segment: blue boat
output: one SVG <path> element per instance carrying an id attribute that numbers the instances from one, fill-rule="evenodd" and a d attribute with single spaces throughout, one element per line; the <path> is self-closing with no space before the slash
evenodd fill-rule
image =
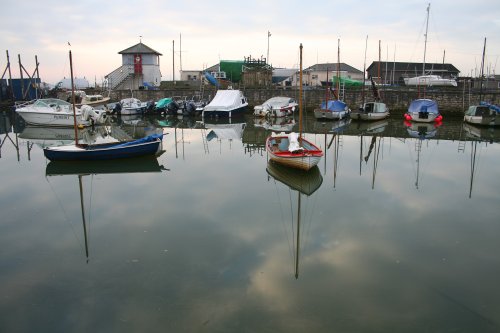
<path id="1" fill-rule="evenodd" d="M 441 122 L 443 117 L 439 114 L 438 105 L 436 101 L 431 99 L 416 99 L 411 102 L 408 108 L 407 112 L 404 116 L 406 120 L 410 121 L 423 122 Z"/>
<path id="2" fill-rule="evenodd" d="M 62 161 L 77 160 L 81 161 L 98 160 L 111 160 L 150 155 L 155 155 L 159 152 L 163 137 L 163 134 L 155 134 L 136 140 L 124 142 L 118 142 L 92 145 L 80 144 L 76 144 L 48 147 L 44 148 L 44 156 L 51 161 Z"/>
<path id="3" fill-rule="evenodd" d="M 316 119 L 334 120 L 338 120 L 342 119 L 346 117 L 350 114 L 350 110 L 346 103 L 340 100 L 329 100 L 321 102 L 320 108 L 314 109 L 314 115 Z"/>

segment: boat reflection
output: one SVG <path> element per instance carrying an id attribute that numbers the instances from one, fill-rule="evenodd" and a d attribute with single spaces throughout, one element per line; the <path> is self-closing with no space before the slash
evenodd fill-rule
<path id="1" fill-rule="evenodd" d="M 435 123 L 421 123 L 406 121 L 404 121 L 405 126 L 407 127 L 407 131 L 409 136 L 416 139 L 414 150 L 416 151 L 417 157 L 416 155 L 415 182 L 415 186 L 417 190 L 419 189 L 420 173 L 420 167 L 422 148 L 422 144 L 424 140 L 428 140 L 435 137 L 437 134 L 438 127 L 441 126 L 441 122 Z"/>
<path id="2" fill-rule="evenodd" d="M 271 130 L 277 132 L 292 132 L 294 127 L 296 123 L 294 119 L 290 117 L 281 117 L 279 118 L 255 118 L 254 123 L 254 127 L 263 128 L 267 130 Z"/>
<path id="3" fill-rule="evenodd" d="M 54 127 L 32 126 L 25 126 L 19 134 L 19 138 L 31 141 L 31 142 L 36 144 L 43 148 L 50 146 L 66 145 L 75 142 L 75 132 L 74 128 L 66 127 Z M 97 126 L 93 128 L 89 127 L 77 130 L 78 140 L 80 143 L 91 144 L 104 140 L 110 136 L 109 129 L 107 126 Z"/>
<path id="4" fill-rule="evenodd" d="M 89 263 L 89 248 L 86 217 L 85 212 L 84 194 L 82 179 L 85 176 L 101 174 L 115 174 L 138 173 L 161 172 L 168 169 L 159 164 L 157 158 L 150 156 L 131 158 L 125 161 L 121 160 L 87 161 L 52 161 L 47 164 L 45 172 L 47 177 L 54 176 L 69 176 L 67 175 L 77 176 L 79 189 L 79 196 L 83 231 L 86 262 Z"/>
<path id="5" fill-rule="evenodd" d="M 320 188 L 323 178 L 317 165 L 307 171 L 299 169 L 291 168 L 281 165 L 270 160 L 267 165 L 266 171 L 270 177 L 286 186 L 289 191 L 297 191 L 297 200 L 296 215 L 291 215 L 291 234 L 295 233 L 295 237 L 286 237 L 293 240 L 292 248 L 293 246 L 294 275 L 297 280 L 299 276 L 299 257 L 301 245 L 300 240 L 301 228 L 305 228 L 301 224 L 302 218 L 306 217 L 310 218 L 314 212 L 314 210 L 308 212 L 306 208 L 303 213 L 302 200 L 303 194 L 309 198 Z M 293 206 L 293 200 L 291 194 L 289 197 L 290 212 L 294 211 Z M 296 222 L 294 227 L 294 219 Z M 280 205 L 285 204 L 280 202 Z"/>

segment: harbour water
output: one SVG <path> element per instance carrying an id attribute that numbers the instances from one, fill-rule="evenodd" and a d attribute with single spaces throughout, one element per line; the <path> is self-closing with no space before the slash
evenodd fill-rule
<path id="1" fill-rule="evenodd" d="M 157 158 L 102 164 L 53 165 L 44 158 L 41 146 L 60 140 L 71 140 L 71 133 L 27 129 L 7 110 L 1 113 L 0 181 L 2 185 L 0 229 L 0 332 L 500 332 L 500 241 L 500 131 L 465 127 L 459 119 L 445 119 L 441 126 L 407 127 L 399 116 L 374 125 L 322 123 L 309 118 L 306 136 L 326 152 L 318 167 L 306 175 L 269 164 L 263 144 L 270 130 L 298 129 L 298 125 L 255 122 L 250 116 L 230 124 L 204 122 L 200 119 L 141 117 L 117 120 L 113 125 L 81 135 L 99 141 L 115 136 L 138 136 L 160 129 L 167 133 L 163 140 L 163 153 Z"/>

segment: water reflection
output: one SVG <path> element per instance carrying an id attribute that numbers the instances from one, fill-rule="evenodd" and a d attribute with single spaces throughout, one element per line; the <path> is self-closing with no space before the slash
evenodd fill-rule
<path id="1" fill-rule="evenodd" d="M 495 332 L 500 325 L 498 288 L 499 268 L 499 175 L 500 151 L 498 130 L 471 128 L 449 118 L 438 128 L 409 128 L 397 116 L 380 123 L 350 123 L 337 132 L 332 121 L 325 125 L 310 118 L 305 126 L 306 136 L 324 149 L 325 159 L 311 174 L 292 175 L 269 162 L 263 148 L 265 139 L 278 124 L 260 124 L 250 116 L 241 121 L 204 123 L 200 118 L 150 116 L 113 122 L 106 127 L 109 139 L 126 138 L 156 130 L 164 131 L 164 153 L 155 160 L 136 164 L 123 160 L 107 169 L 103 164 L 91 165 L 48 163 L 38 145 L 31 146 L 30 159 L 26 159 L 27 144 L 35 139 L 20 137 L 26 127 L 11 115 L 5 115 L 1 131 L 0 180 L 5 191 L 0 204 L 0 260 L 2 288 L 0 326 L 2 331 L 92 331 L 121 332 L 142 331 L 231 332 L 242 331 L 313 332 L 413 332 L 434 331 Z M 418 142 L 422 142 L 417 191 L 415 187 Z M 227 125 L 234 125 L 231 138 L 217 131 Z M 82 183 L 83 206 L 80 199 L 79 177 Z M 86 264 L 85 234 L 89 260 Z M 285 130 L 298 130 L 295 124 Z"/>
<path id="2" fill-rule="evenodd" d="M 290 192 L 297 191 L 296 212 L 290 216 L 291 229 L 290 227 L 291 236 L 288 240 L 292 239 L 293 245 L 294 275 L 297 280 L 299 276 L 299 258 L 301 245 L 300 240 L 301 228 L 305 227 L 301 225 L 301 221 L 304 217 L 301 212 L 302 206 L 302 195 L 309 197 L 319 189 L 323 181 L 319 168 L 316 166 L 307 171 L 292 168 L 284 166 L 269 160 L 266 171 L 274 180 L 280 182 L 288 187 Z M 294 212 L 293 206 L 294 202 L 290 194 L 288 198 L 289 208 L 289 212 Z M 306 213 L 305 217 L 310 220 L 305 223 L 312 223 L 311 219 L 312 213 Z M 280 205 L 286 205 L 280 201 Z M 283 211 L 283 206 L 279 208 Z"/>

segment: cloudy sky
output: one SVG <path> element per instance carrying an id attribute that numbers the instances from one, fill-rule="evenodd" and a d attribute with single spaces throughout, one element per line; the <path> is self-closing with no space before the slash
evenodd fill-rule
<path id="1" fill-rule="evenodd" d="M 429 1 L 417 0 L 362 0 L 326 1 L 308 0 L 243 1 L 145 0 L 135 2 L 82 0 L 77 2 L 51 0 L 35 1 L 3 0 L 0 30 L 0 44 L 4 50 L 0 56 L 0 68 L 3 72 L 7 63 L 5 49 L 9 52 L 14 77 L 19 77 L 18 54 L 27 72 L 34 72 L 36 55 L 40 64 L 40 76 L 44 82 L 55 83 L 64 77 L 69 77 L 68 42 L 71 43 L 75 76 L 85 77 L 92 83 L 100 83 L 105 76 L 121 65 L 121 56 L 117 53 L 136 44 L 141 38 L 143 43 L 163 54 L 160 61 L 163 80 L 172 80 L 173 62 L 175 58 L 175 74 L 178 79 L 181 60 L 183 70 L 198 70 L 216 64 L 220 60 L 241 60 L 245 57 L 261 58 L 267 56 L 269 40 L 269 61 L 275 67 L 298 67 L 299 58 L 298 53 L 299 43 L 303 44 L 303 66 L 307 67 L 317 63 L 337 61 L 337 45 L 340 38 L 340 61 L 363 71 L 366 37 L 368 41 L 366 66 L 379 58 L 379 39 L 381 44 L 381 61 L 423 62 L 426 9 Z M 426 62 L 452 63 L 465 75 L 474 74 L 480 70 L 484 38 L 487 38 L 485 66 L 490 73 L 500 72 L 500 2 L 496 0 L 437 0 L 431 1 Z"/>

